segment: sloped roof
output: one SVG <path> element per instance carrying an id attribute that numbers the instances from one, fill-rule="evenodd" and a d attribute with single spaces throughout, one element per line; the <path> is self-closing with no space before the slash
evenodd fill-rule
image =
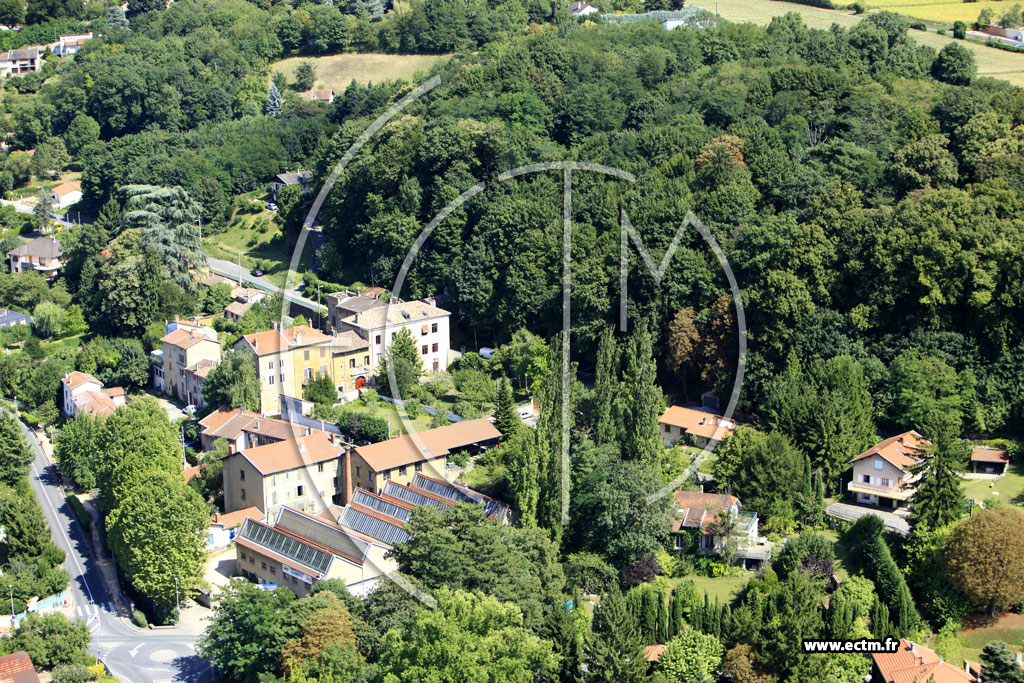
<path id="1" fill-rule="evenodd" d="M 227 529 L 231 529 L 240 524 L 247 518 L 250 518 L 259 521 L 263 521 L 265 516 L 262 510 L 255 506 L 251 506 L 243 509 L 227 513 L 216 515 L 213 521 Z"/>
<path id="2" fill-rule="evenodd" d="M 332 337 L 331 348 L 333 354 L 338 355 L 368 349 L 369 343 L 352 330 L 346 330 L 338 333 Z"/>
<path id="3" fill-rule="evenodd" d="M 931 442 L 925 439 L 917 431 L 912 430 L 886 439 L 867 450 L 849 462 L 853 463 L 872 456 L 880 456 L 894 466 L 904 471 L 921 462 L 926 454 L 926 448 L 932 446 Z"/>
<path id="4" fill-rule="evenodd" d="M 977 446 L 972 449 L 971 457 L 971 461 L 977 462 L 998 463 L 1009 463 L 1009 458 L 1006 451 L 985 446 Z"/>
<path id="5" fill-rule="evenodd" d="M 311 464 L 332 460 L 341 456 L 343 449 L 333 443 L 325 432 L 316 431 L 308 435 L 242 450 L 235 454 L 245 458 L 264 475 L 272 474 Z"/>
<path id="6" fill-rule="evenodd" d="M 74 400 L 77 410 L 95 416 L 107 416 L 115 412 L 118 406 L 111 397 L 102 392 L 92 391 L 85 391 L 75 396 Z"/>
<path id="7" fill-rule="evenodd" d="M 72 371 L 62 378 L 62 383 L 66 385 L 69 389 L 73 390 L 84 384 L 93 383 L 102 387 L 102 383 L 90 374 L 78 371 Z"/>
<path id="8" fill-rule="evenodd" d="M 721 439 L 734 433 L 734 423 L 714 413 L 687 407 L 673 405 L 666 409 L 659 419 L 659 423 L 666 424 L 678 427 L 686 433 L 707 438 Z"/>
<path id="9" fill-rule="evenodd" d="M 26 651 L 21 651 L 0 657 L 0 683 L 39 683 L 40 679 L 36 673 L 30 657 Z"/>
<path id="10" fill-rule="evenodd" d="M 644 656 L 647 661 L 654 662 L 658 661 L 666 648 L 666 646 L 662 644 L 653 645 L 645 646 L 644 651 Z"/>
<path id="11" fill-rule="evenodd" d="M 238 408 L 222 408 L 211 413 L 198 423 L 204 428 L 202 434 L 215 438 L 226 438 L 233 441 L 244 432 L 255 434 L 279 440 L 290 439 L 306 435 L 307 431 L 313 432 L 310 428 L 283 420 L 264 417 L 258 413 Z"/>
<path id="12" fill-rule="evenodd" d="M 412 485 L 417 488 L 448 499 L 457 502 L 473 503 L 483 505 L 486 514 L 490 517 L 497 519 L 503 519 L 509 510 L 509 505 L 478 492 L 466 486 L 420 473 L 415 473 Z"/>
<path id="13" fill-rule="evenodd" d="M 300 325 L 282 330 L 269 330 L 246 335 L 243 338 L 258 355 L 262 355 L 332 341 L 331 337 L 307 325 Z"/>
<path id="14" fill-rule="evenodd" d="M 210 328 L 197 327 L 195 328 L 183 326 L 175 329 L 160 339 L 161 343 L 165 343 L 183 349 L 187 349 L 202 341 L 207 341 L 219 344 L 215 331 Z M 204 335 L 203 330 L 209 330 Z M 213 332 L 212 336 L 209 332 Z"/>
<path id="15" fill-rule="evenodd" d="M 943 661 L 939 655 L 931 650 L 906 639 L 900 639 L 900 649 L 894 653 L 873 653 L 872 657 L 884 683 L 922 683 L 926 681 L 937 683 L 972 683 L 977 680 L 964 670 Z"/>
<path id="16" fill-rule="evenodd" d="M 355 537 L 339 527 L 322 519 L 285 506 L 280 509 L 274 528 L 288 531 L 301 537 L 306 540 L 330 549 L 336 554 L 358 564 L 362 563 L 368 549 L 368 544 L 364 541 Z"/>
<path id="17" fill-rule="evenodd" d="M 14 255 L 19 256 L 32 256 L 44 258 L 59 258 L 63 252 L 59 241 L 51 237 L 38 237 L 33 240 L 25 244 L 19 246 L 7 253 L 8 256 Z"/>
<path id="18" fill-rule="evenodd" d="M 400 325 L 421 320 L 427 320 L 442 317 L 449 316 L 450 312 L 423 301 L 411 301 L 373 307 L 354 315 L 346 317 L 341 321 L 363 329 L 373 329 L 382 328 L 386 325 Z"/>
<path id="19" fill-rule="evenodd" d="M 473 420 L 467 420 L 421 432 L 417 435 L 425 448 L 423 452 L 409 435 L 405 435 L 394 439 L 354 448 L 372 470 L 379 472 L 443 456 L 454 450 L 478 443 L 499 439 L 502 435 L 486 417 Z"/>
<path id="20" fill-rule="evenodd" d="M 730 495 L 687 491 L 678 488 L 673 495 L 674 507 L 677 512 L 677 516 L 672 522 L 672 531 L 679 531 L 685 528 L 691 528 L 704 530 L 705 525 L 716 521 L 719 514 L 731 508 L 733 504 L 738 504 L 738 498 Z"/>
<path id="21" fill-rule="evenodd" d="M 81 182 L 76 180 L 62 183 L 52 188 L 52 193 L 60 197 L 62 197 L 72 192 L 81 192 Z"/>

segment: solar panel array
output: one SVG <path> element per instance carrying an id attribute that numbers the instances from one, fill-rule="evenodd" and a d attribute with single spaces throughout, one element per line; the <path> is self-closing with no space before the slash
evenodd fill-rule
<path id="1" fill-rule="evenodd" d="M 434 494 L 456 502 L 477 502 L 454 487 L 435 480 L 424 477 L 417 473 L 413 482 L 413 486 L 420 488 Z"/>
<path id="2" fill-rule="evenodd" d="M 436 507 L 446 507 L 444 503 L 414 490 L 409 489 L 389 481 L 385 488 L 384 493 L 400 499 L 415 505 L 428 505 Z"/>
<path id="3" fill-rule="evenodd" d="M 409 510 L 392 503 L 376 497 L 361 489 L 357 489 L 354 495 L 353 501 L 358 504 L 375 510 L 379 512 L 396 518 L 404 522 L 408 521 L 410 514 Z"/>
<path id="4" fill-rule="evenodd" d="M 365 557 L 369 545 L 366 541 L 353 537 L 331 524 L 314 519 L 286 507 L 282 507 L 278 516 L 277 525 L 335 551 L 342 555 L 359 560 Z"/>
<path id="5" fill-rule="evenodd" d="M 321 573 L 326 571 L 332 560 L 332 556 L 304 544 L 269 527 L 264 526 L 248 518 L 240 531 L 239 536 L 256 544 L 299 563 Z"/>
<path id="6" fill-rule="evenodd" d="M 351 507 L 347 507 L 341 518 L 339 523 L 351 529 L 389 545 L 409 540 L 409 534 L 400 526 L 390 523 Z"/>

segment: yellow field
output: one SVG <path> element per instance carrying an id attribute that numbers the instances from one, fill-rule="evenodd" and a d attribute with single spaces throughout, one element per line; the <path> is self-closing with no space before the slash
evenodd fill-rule
<path id="1" fill-rule="evenodd" d="M 1008 1 L 965 3 L 961 2 L 906 5 L 891 4 L 879 5 L 878 9 L 888 10 L 926 21 L 950 24 L 956 21 L 962 21 L 969 24 L 974 22 L 978 17 L 979 13 L 986 7 L 992 9 L 994 15 L 997 20 L 1002 13 L 1012 7 L 1012 3 Z"/>
<path id="2" fill-rule="evenodd" d="M 342 90 L 354 80 L 360 84 L 377 83 L 388 80 L 402 80 L 413 81 L 415 75 L 419 72 L 426 74 L 434 64 L 440 60 L 445 60 L 449 56 L 422 55 L 358 54 L 346 53 L 346 54 L 317 57 L 298 57 L 290 58 L 271 64 L 271 73 L 278 71 L 285 73 L 291 82 L 294 78 L 295 69 L 300 62 L 307 61 L 314 62 L 316 69 L 316 87 L 332 88 L 338 91 Z"/>
<path id="3" fill-rule="evenodd" d="M 808 26 L 812 28 L 827 29 L 834 23 L 849 29 L 862 19 L 863 15 L 854 15 L 848 10 L 828 10 L 775 0 L 698 0 L 696 5 L 713 12 L 717 6 L 719 15 L 733 22 L 749 22 L 766 26 L 773 17 L 796 11 Z M 1024 87 L 1024 54 L 1011 52 L 964 41 L 957 41 L 975 54 L 979 75 L 990 76 L 1008 81 L 1017 86 Z M 931 32 L 912 31 L 911 36 L 914 41 L 940 50 L 954 39 Z M 956 3 L 947 6 L 972 8 L 974 15 L 969 20 L 973 22 L 981 8 L 988 5 L 1000 5 L 1007 9 L 1013 4 L 1006 0 L 1002 2 Z M 894 3 L 913 0 L 893 0 L 885 5 L 894 8 Z M 933 0 L 928 5 L 936 5 Z"/>

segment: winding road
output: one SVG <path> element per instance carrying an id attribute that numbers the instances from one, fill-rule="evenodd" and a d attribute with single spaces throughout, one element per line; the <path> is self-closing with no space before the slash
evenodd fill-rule
<path id="1" fill-rule="evenodd" d="M 66 553 L 65 566 L 70 575 L 71 614 L 87 623 L 92 637 L 91 651 L 101 658 L 115 676 L 125 683 L 157 683 L 180 681 L 199 683 L 213 680 L 213 673 L 209 664 L 198 656 L 195 649 L 197 635 L 176 629 L 164 630 L 140 630 L 118 614 L 91 553 L 84 531 L 77 522 L 60 486 L 58 473 L 44 454 L 35 434 L 18 421 L 35 455 L 29 475 L 30 484 L 38 499 L 55 543 Z"/>

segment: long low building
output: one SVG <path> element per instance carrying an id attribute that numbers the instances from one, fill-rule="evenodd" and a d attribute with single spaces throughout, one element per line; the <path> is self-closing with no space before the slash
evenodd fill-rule
<path id="1" fill-rule="evenodd" d="M 384 557 L 387 549 L 358 536 L 327 520 L 286 507 L 280 507 L 273 526 L 250 518 L 245 520 L 235 539 L 238 568 L 242 574 L 262 585 L 287 587 L 300 597 L 306 597 L 315 581 L 327 579 L 341 579 L 354 595 L 364 595 L 372 590 L 381 576 L 397 569 L 396 562 Z"/>
<path id="2" fill-rule="evenodd" d="M 459 422 L 418 433 L 415 439 L 408 435 L 368 445 L 354 448 L 351 455 L 351 469 L 353 487 L 359 486 L 376 493 L 383 491 L 387 481 L 410 484 L 417 473 L 424 473 L 440 479 L 444 478 L 448 455 L 462 450 L 487 448 L 497 444 L 502 435 L 487 417 Z"/>

